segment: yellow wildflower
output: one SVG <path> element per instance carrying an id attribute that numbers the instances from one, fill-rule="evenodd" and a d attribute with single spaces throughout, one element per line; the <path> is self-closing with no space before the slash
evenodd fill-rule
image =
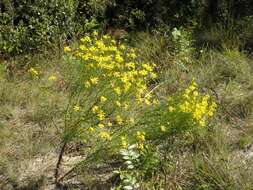
<path id="1" fill-rule="evenodd" d="M 194 91 L 193 94 L 194 97 L 196 97 L 200 94 L 196 91 Z"/>
<path id="2" fill-rule="evenodd" d="M 94 77 L 90 79 L 91 83 L 95 85 L 96 84 L 98 83 L 98 77 Z"/>
<path id="3" fill-rule="evenodd" d="M 119 125 L 123 124 L 123 120 L 121 116 L 119 115 L 116 116 L 116 121 Z"/>
<path id="4" fill-rule="evenodd" d="M 107 123 L 108 127 L 111 127 L 113 125 L 110 121 Z"/>
<path id="5" fill-rule="evenodd" d="M 93 106 L 92 108 L 92 112 L 95 113 L 99 110 L 99 107 L 97 106 Z"/>
<path id="6" fill-rule="evenodd" d="M 121 145 L 123 148 L 127 148 L 128 147 L 128 143 L 126 138 L 127 137 L 123 136 L 121 138 Z"/>
<path id="7" fill-rule="evenodd" d="M 144 150 L 144 144 L 143 143 L 139 143 L 138 146 L 138 147 L 140 150 Z"/>
<path id="8" fill-rule="evenodd" d="M 116 104 L 119 108 L 121 105 L 122 104 L 118 101 L 116 101 Z"/>
<path id="9" fill-rule="evenodd" d="M 104 128 L 105 127 L 104 124 L 100 123 L 101 124 L 98 124 L 99 129 L 100 128 Z"/>
<path id="10" fill-rule="evenodd" d="M 194 121 L 198 123 L 200 127 L 201 126 L 204 127 L 208 118 L 208 117 L 212 117 L 214 113 L 216 105 L 213 101 L 211 104 L 210 97 L 211 96 L 207 95 L 201 96 L 197 90 L 197 84 L 193 81 L 191 85 L 186 89 L 184 95 L 183 93 L 184 100 L 179 106 L 180 110 L 183 112 L 192 114 L 192 119 L 193 117 Z"/>
<path id="11" fill-rule="evenodd" d="M 136 136 L 137 140 L 141 141 L 145 141 L 145 132 L 143 132 L 137 131 Z"/>
<path id="12" fill-rule="evenodd" d="M 110 38 L 109 35 L 104 35 L 103 38 L 104 39 L 106 40 Z"/>
<path id="13" fill-rule="evenodd" d="M 116 54 L 115 59 L 117 62 L 123 62 L 125 60 L 122 58 L 123 57 L 118 54 Z"/>
<path id="14" fill-rule="evenodd" d="M 88 130 L 90 132 L 94 132 L 94 128 L 93 127 L 89 127 Z"/>
<path id="15" fill-rule="evenodd" d="M 126 111 L 129 107 L 128 103 L 125 102 L 124 104 L 124 108 Z"/>
<path id="16" fill-rule="evenodd" d="M 169 111 L 171 112 L 175 111 L 175 108 L 173 106 L 169 106 Z"/>
<path id="17" fill-rule="evenodd" d="M 108 132 L 104 131 L 102 131 L 101 133 L 100 131 L 100 136 L 102 139 L 109 140 L 110 138 L 110 134 Z"/>
<path id="18" fill-rule="evenodd" d="M 35 70 L 32 66 L 28 71 L 30 74 L 36 77 L 40 74 L 39 73 L 36 69 Z"/>
<path id="19" fill-rule="evenodd" d="M 200 126 L 203 127 L 207 124 L 206 123 L 203 119 L 199 121 Z"/>
<path id="20" fill-rule="evenodd" d="M 135 69 L 135 63 L 134 62 L 130 62 L 125 65 L 130 69 Z"/>
<path id="21" fill-rule="evenodd" d="M 125 45 L 121 44 L 123 45 L 120 45 L 120 49 L 125 50 L 126 49 Z"/>
<path id="22" fill-rule="evenodd" d="M 163 125 L 161 125 L 160 128 L 162 132 L 165 132 L 166 131 L 166 127 Z"/>
<path id="23" fill-rule="evenodd" d="M 145 98 L 144 100 L 145 104 L 150 105 L 151 105 L 151 103 L 149 99 Z"/>
<path id="24" fill-rule="evenodd" d="M 75 105 L 73 109 L 76 113 L 77 112 L 81 110 L 79 106 L 77 105 Z"/>
<path id="25" fill-rule="evenodd" d="M 83 45 L 81 45 L 79 46 L 80 50 L 84 50 L 83 51 L 87 48 Z"/>
<path id="26" fill-rule="evenodd" d="M 70 52 L 71 50 L 72 49 L 68 46 L 65 46 L 64 48 L 64 52 Z"/>
<path id="27" fill-rule="evenodd" d="M 132 125 L 135 121 L 133 117 L 130 117 L 129 121 Z"/>
<path id="28" fill-rule="evenodd" d="M 99 110 L 98 113 L 98 119 L 101 121 L 105 119 L 105 113 L 101 110 Z"/>
<path id="29" fill-rule="evenodd" d="M 144 70 L 140 70 L 142 71 L 139 71 L 139 74 L 143 76 L 144 76 L 148 75 L 148 71 Z"/>
<path id="30" fill-rule="evenodd" d="M 104 102 L 108 99 L 106 97 L 102 96 L 101 95 L 100 100 L 102 102 Z"/>
<path id="31" fill-rule="evenodd" d="M 135 53 L 132 53 L 128 54 L 129 57 L 135 59 L 137 57 Z"/>
<path id="32" fill-rule="evenodd" d="M 81 38 L 81 42 L 84 43 L 90 43 L 91 42 L 91 38 L 88 36 L 83 37 L 85 38 Z"/>
<path id="33" fill-rule="evenodd" d="M 57 79 L 56 76 L 52 75 L 47 79 L 50 81 L 55 81 Z"/>
<path id="34" fill-rule="evenodd" d="M 156 77 L 157 79 L 157 74 L 153 72 L 151 74 L 151 78 L 155 79 Z"/>
<path id="35" fill-rule="evenodd" d="M 154 105 L 158 105 L 159 104 L 159 100 L 158 99 L 154 99 L 153 102 Z"/>
<path id="36" fill-rule="evenodd" d="M 115 94 L 121 95 L 121 89 L 119 87 L 115 87 L 117 88 L 114 88 L 114 91 L 117 93 Z"/>
<path id="37" fill-rule="evenodd" d="M 111 42 L 114 46 L 116 43 L 117 42 L 113 39 L 112 38 Z"/>
<path id="38" fill-rule="evenodd" d="M 91 86 L 90 82 L 88 81 L 85 82 L 85 87 L 88 88 Z"/>
<path id="39" fill-rule="evenodd" d="M 94 31 L 93 34 L 94 36 L 98 36 L 98 32 L 96 31 Z"/>

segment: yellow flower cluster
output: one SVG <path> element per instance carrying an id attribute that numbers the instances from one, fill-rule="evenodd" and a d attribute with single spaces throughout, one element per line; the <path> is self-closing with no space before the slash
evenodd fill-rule
<path id="1" fill-rule="evenodd" d="M 65 47 L 64 48 L 64 52 L 70 52 L 71 50 L 72 49 L 68 46 L 67 46 Z"/>
<path id="2" fill-rule="evenodd" d="M 82 109 L 77 105 L 75 105 L 73 109 L 75 112 L 78 112 Z"/>
<path id="3" fill-rule="evenodd" d="M 101 138 L 106 140 L 110 140 L 110 134 L 108 132 L 104 131 L 102 131 L 101 133 L 100 131 L 100 136 Z"/>
<path id="4" fill-rule="evenodd" d="M 55 75 L 51 75 L 48 79 L 49 81 L 53 81 L 57 80 L 57 77 Z"/>
<path id="5" fill-rule="evenodd" d="M 141 131 L 137 131 L 136 135 L 136 139 L 138 143 L 137 142 L 137 147 L 141 150 L 145 149 L 144 148 L 144 143 L 146 135 L 145 132 Z"/>
<path id="6" fill-rule="evenodd" d="M 78 60 L 78 62 L 83 68 L 83 86 L 88 95 L 97 92 L 103 92 L 97 94 L 92 101 L 95 102 L 90 112 L 95 116 L 97 128 L 93 126 L 89 131 L 91 132 L 95 132 L 94 128 L 98 129 L 100 138 L 109 139 L 111 129 L 118 126 L 122 126 L 131 119 L 126 117 L 126 113 L 139 104 L 144 104 L 149 105 L 157 102 L 157 100 L 153 101 L 151 96 L 148 93 L 147 80 L 156 78 L 156 73 L 153 72 L 154 64 L 147 63 L 143 61 L 137 56 L 138 52 L 133 48 L 128 47 L 123 44 L 117 45 L 115 41 L 108 35 L 104 35 L 100 37 L 95 33 L 92 35 L 83 37 L 78 47 L 79 48 L 72 49 L 69 47 L 65 47 L 63 51 L 70 53 L 74 59 Z M 76 107 L 75 110 L 79 110 Z"/>
<path id="7" fill-rule="evenodd" d="M 136 136 L 137 140 L 140 141 L 145 141 L 145 132 L 143 132 L 137 131 Z"/>
<path id="8" fill-rule="evenodd" d="M 128 143 L 127 138 L 125 136 L 121 136 L 121 145 L 123 148 L 127 148 L 129 144 Z"/>
<path id="9" fill-rule="evenodd" d="M 87 36 L 81 39 L 81 43 L 78 49 L 72 51 L 74 56 L 74 57 L 82 59 L 87 73 L 90 74 L 89 78 L 84 82 L 86 87 L 89 88 L 105 81 L 110 82 L 110 85 L 116 95 L 123 95 L 133 91 L 134 89 L 135 97 L 139 100 L 146 101 L 143 97 L 147 89 L 146 84 L 146 80 L 148 77 L 152 78 L 156 78 L 156 73 L 153 72 L 154 65 L 142 62 L 135 60 L 137 59 L 136 50 L 132 48 L 127 48 L 123 45 L 117 47 L 115 41 L 111 39 L 108 35 L 105 35 L 100 38 Z M 67 51 L 70 51 L 69 48 L 66 47 Z M 148 96 L 144 98 L 149 99 Z"/>
<path id="10" fill-rule="evenodd" d="M 28 71 L 33 77 L 38 77 L 39 73 L 35 68 L 31 67 Z"/>
<path id="11" fill-rule="evenodd" d="M 179 111 L 192 114 L 192 118 L 201 126 L 205 126 L 206 125 L 206 121 L 208 118 L 213 116 L 217 106 L 215 102 L 211 101 L 209 95 L 201 95 L 198 91 L 196 82 L 193 81 L 190 86 L 186 89 L 185 90 L 182 96 L 182 101 L 179 105 Z M 169 110 L 169 111 L 173 111 L 176 109 L 170 105 Z"/>
<path id="12" fill-rule="evenodd" d="M 166 127 L 163 125 L 161 125 L 160 128 L 161 131 L 164 132 L 166 131 Z"/>

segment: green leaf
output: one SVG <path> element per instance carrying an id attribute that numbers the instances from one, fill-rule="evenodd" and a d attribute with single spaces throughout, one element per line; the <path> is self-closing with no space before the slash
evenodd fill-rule
<path id="1" fill-rule="evenodd" d="M 132 190 L 134 188 L 131 186 L 124 186 L 123 189 L 126 190 Z"/>

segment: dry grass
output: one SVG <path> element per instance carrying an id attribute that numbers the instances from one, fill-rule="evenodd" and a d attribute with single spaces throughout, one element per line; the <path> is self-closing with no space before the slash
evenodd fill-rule
<path id="1" fill-rule="evenodd" d="M 173 57 L 165 51 L 161 60 L 163 69 L 159 76 L 158 82 L 162 84 L 156 95 L 161 98 L 165 95 L 176 92 L 184 87 L 194 77 L 201 87 L 203 92 L 208 91 L 219 102 L 219 110 L 213 122 L 204 134 L 195 139 L 187 136 L 181 139 L 165 141 L 163 145 L 165 149 L 157 149 L 162 165 L 150 179 L 141 181 L 142 189 L 161 189 L 165 187 L 171 190 L 188 189 L 209 190 L 232 190 L 237 189 L 248 190 L 253 189 L 252 176 L 253 170 L 252 166 L 253 120 L 253 74 L 252 61 L 244 55 L 236 51 L 215 52 L 211 51 L 204 52 L 196 61 L 196 65 L 187 65 L 183 68 L 173 63 Z M 0 190 L 25 189 L 32 190 L 54 188 L 49 184 L 53 182 L 53 173 L 59 148 L 60 136 L 63 123 L 63 112 L 67 104 L 68 82 L 62 79 L 66 76 L 71 81 L 71 77 L 66 66 L 61 65 L 62 60 L 54 58 L 50 60 L 39 56 L 22 60 L 22 64 L 27 66 L 19 72 L 14 71 L 11 76 L 7 75 L 3 67 L 0 67 L 0 184 Z M 94 185 L 104 181 L 107 177 L 112 175 L 111 170 L 99 171 L 100 166 L 95 161 L 90 167 L 86 166 L 80 169 L 79 175 L 65 182 L 69 189 L 81 189 L 85 187 L 68 185 L 74 181 L 85 185 L 91 189 L 95 189 Z M 64 156 L 63 173 L 69 170 L 78 162 L 83 159 L 75 149 L 75 143 L 72 150 L 71 147 Z M 39 80 L 31 77 L 26 71 L 31 65 L 41 72 Z M 157 51 L 161 51 L 158 46 L 153 50 L 146 49 L 144 53 L 154 56 Z M 50 83 L 47 78 L 53 74 L 58 80 L 54 83 Z M 91 171 L 86 168 L 93 168 L 95 174 L 91 176 Z M 166 70 L 164 63 L 170 61 Z M 154 60 L 158 59 L 157 55 Z"/>

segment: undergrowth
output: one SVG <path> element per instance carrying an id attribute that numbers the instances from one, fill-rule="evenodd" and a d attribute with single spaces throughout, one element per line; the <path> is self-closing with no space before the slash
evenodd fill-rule
<path id="1" fill-rule="evenodd" d="M 31 55 L 10 60 L 6 65 L 1 64 L 0 89 L 0 171 L 0 189 L 47 189 L 50 183 L 56 183 L 59 187 L 71 189 L 81 189 L 85 187 L 92 189 L 100 188 L 109 189 L 170 189 L 175 190 L 184 189 L 215 190 L 252 189 L 252 140 L 253 136 L 252 125 L 253 86 L 252 61 L 247 55 L 235 48 L 225 48 L 221 51 L 205 48 L 200 49 L 194 48 L 194 40 L 190 38 L 191 34 L 182 28 L 169 30 L 169 35 L 138 33 L 137 38 L 127 43 L 118 42 L 108 35 L 101 35 L 95 32 L 85 36 L 80 41 L 64 47 L 65 55 Z"/>

